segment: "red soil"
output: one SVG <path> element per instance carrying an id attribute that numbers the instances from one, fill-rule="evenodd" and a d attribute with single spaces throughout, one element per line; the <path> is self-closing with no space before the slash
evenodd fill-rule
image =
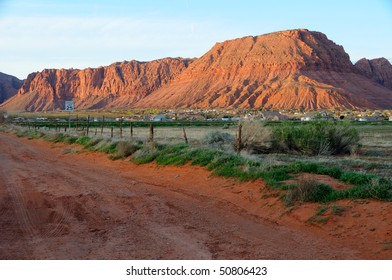
<path id="1" fill-rule="evenodd" d="M 161 167 L 154 164 L 136 165 L 126 161 L 111 161 L 103 154 L 84 151 L 79 147 L 60 144 L 50 144 L 41 140 L 27 140 L 1 133 L 0 141 L 0 259 L 207 259 L 392 259 L 392 203 L 371 200 L 341 201 L 334 204 L 344 207 L 340 215 L 332 213 L 332 206 L 320 217 L 329 219 L 325 224 L 316 221 L 308 222 L 320 206 L 316 204 L 305 204 L 290 208 L 285 207 L 279 198 L 279 194 L 267 189 L 262 181 L 241 183 L 236 180 L 220 178 L 199 167 Z"/>

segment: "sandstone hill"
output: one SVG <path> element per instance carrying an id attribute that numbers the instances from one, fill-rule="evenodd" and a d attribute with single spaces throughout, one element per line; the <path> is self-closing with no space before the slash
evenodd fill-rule
<path id="1" fill-rule="evenodd" d="M 390 62 L 385 58 L 379 58 L 370 60 L 363 58 L 354 64 L 361 72 L 370 78 L 384 86 L 392 90 L 392 66 Z"/>
<path id="2" fill-rule="evenodd" d="M 192 60 L 179 58 L 163 58 L 165 59 L 155 60 L 150 62 L 126 61 L 119 63 L 114 63 L 105 67 L 93 68 L 88 68 L 83 70 L 73 69 L 46 69 L 41 72 L 30 73 L 16 96 L 1 106 L 8 111 L 42 111 L 46 110 L 63 109 L 65 100 L 74 100 L 76 108 L 83 109 L 94 109 L 114 107 L 125 107 L 130 105 L 143 98 L 161 86 L 167 83 L 187 67 Z"/>
<path id="3" fill-rule="evenodd" d="M 183 108 L 187 107 L 208 108 L 250 108 L 289 109 L 298 108 L 308 110 L 331 108 L 339 109 L 392 108 L 392 90 L 388 88 L 389 77 L 383 74 L 371 75 L 359 67 L 353 65 L 344 49 L 330 40 L 323 33 L 310 31 L 303 28 L 272 33 L 254 37 L 250 36 L 218 43 L 209 51 L 201 57 L 194 60 L 178 58 L 168 58 L 147 62 L 129 61 L 95 69 L 75 70 L 45 70 L 39 73 L 30 74 L 18 94 L 2 105 L 3 109 L 18 111 L 37 111 L 63 108 L 65 99 L 75 99 L 77 108 L 92 109 L 118 107 L 157 108 Z M 373 76 L 382 77 L 384 82 L 377 81 Z"/>
<path id="4" fill-rule="evenodd" d="M 0 72 L 0 104 L 11 97 L 17 94 L 18 90 L 22 87 L 23 81 L 13 76 L 5 74 Z"/>
<path id="5" fill-rule="evenodd" d="M 252 108 L 283 108 L 287 109 L 298 108 L 310 110 L 324 108 L 392 108 L 392 91 L 375 83 L 361 74 L 353 65 L 344 49 L 327 38 L 324 34 L 303 29 L 297 29 L 273 33 L 255 37 L 251 36 L 216 44 L 211 50 L 194 62 L 183 72 L 170 83 L 137 103 L 136 107 L 229 107 Z"/>

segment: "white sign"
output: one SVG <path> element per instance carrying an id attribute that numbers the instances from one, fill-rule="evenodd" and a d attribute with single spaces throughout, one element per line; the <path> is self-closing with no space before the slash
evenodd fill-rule
<path id="1" fill-rule="evenodd" d="M 70 112 L 74 111 L 74 101 L 65 101 L 65 111 Z"/>

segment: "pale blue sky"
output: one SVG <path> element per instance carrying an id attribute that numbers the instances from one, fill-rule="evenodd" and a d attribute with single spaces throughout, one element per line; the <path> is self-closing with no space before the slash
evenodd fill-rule
<path id="1" fill-rule="evenodd" d="M 90 0 L 79 1 L 73 0 L 62 1 L 50 0 L 0 0 L 0 71 L 24 79 L 29 73 L 47 68 L 84 68 L 110 64 L 114 62 L 133 59 L 145 61 L 166 57 L 199 57 L 206 52 L 217 42 L 250 35 L 257 35 L 286 29 L 305 28 L 325 33 L 334 42 L 343 46 L 353 62 L 363 57 L 372 58 L 381 57 L 392 58 L 392 0 L 354 1 L 333 0 L 325 1 L 254 1 L 246 0 L 230 1 L 196 0 L 131 1 L 112 0 L 108 1 Z"/>

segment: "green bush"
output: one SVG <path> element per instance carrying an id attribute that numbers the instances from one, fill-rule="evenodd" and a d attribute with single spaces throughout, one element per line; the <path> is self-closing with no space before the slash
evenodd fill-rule
<path id="1" fill-rule="evenodd" d="M 126 141 L 121 141 L 116 144 L 114 155 L 113 153 L 109 158 L 113 160 L 122 159 L 127 157 L 131 155 L 137 151 L 138 150 L 138 146 L 136 144 Z"/>
<path id="2" fill-rule="evenodd" d="M 267 152 L 271 146 L 272 135 L 272 131 L 270 127 L 266 127 L 264 122 L 258 121 L 247 121 L 245 122 L 241 122 L 242 127 L 241 140 L 242 144 L 241 149 L 245 149 L 249 153 L 254 154 L 263 153 Z M 239 145 L 235 142 L 235 147 L 236 151 L 238 149 L 237 145 Z"/>
<path id="3" fill-rule="evenodd" d="M 135 152 L 131 157 L 131 160 L 136 163 L 138 164 L 142 164 L 147 163 L 154 161 L 159 154 L 159 150 L 157 146 L 153 143 L 148 143 L 150 144 L 145 145 L 140 149 Z"/>
<path id="4" fill-rule="evenodd" d="M 285 196 L 285 201 L 286 205 L 291 205 L 297 202 L 327 202 L 335 199 L 333 195 L 336 191 L 329 186 L 324 184 L 320 184 L 318 181 L 311 179 L 301 179 L 297 183 L 292 189 L 288 190 Z"/>
<path id="5" fill-rule="evenodd" d="M 202 142 L 210 147 L 215 148 L 222 149 L 225 144 L 233 144 L 235 139 L 231 134 L 225 132 L 215 131 L 211 131 L 206 134 L 202 140 Z"/>
<path id="6" fill-rule="evenodd" d="M 309 123 L 298 126 L 287 124 L 280 126 L 274 128 L 272 132 L 272 145 L 271 149 L 276 152 L 293 153 L 309 155 L 325 155 L 348 154 L 358 145 L 359 139 L 359 135 L 356 129 L 345 124 L 326 122 L 319 122 L 315 123 Z"/>

